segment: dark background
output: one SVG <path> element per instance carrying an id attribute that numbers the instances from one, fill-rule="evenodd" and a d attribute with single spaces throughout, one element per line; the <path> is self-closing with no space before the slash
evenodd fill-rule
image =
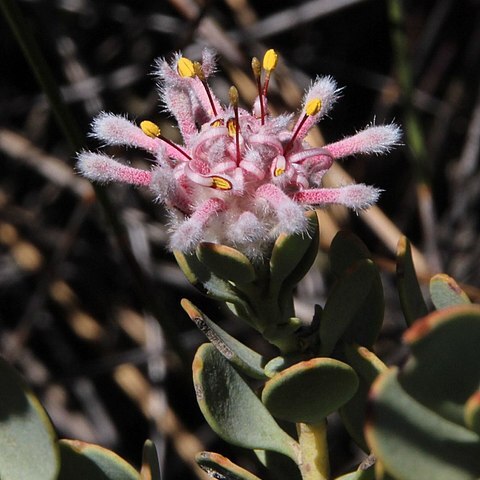
<path id="1" fill-rule="evenodd" d="M 250 0 L 198 1 L 192 0 L 148 1 L 33 0 L 16 2 L 53 74 L 78 127 L 81 147 L 95 149 L 100 146 L 87 136 L 92 117 L 101 110 L 127 114 L 133 120 L 151 119 L 160 124 L 167 137 L 178 139 L 174 124 L 160 109 L 152 71 L 154 60 L 179 50 L 196 59 L 205 44 L 219 51 L 219 72 L 210 85 L 223 98 L 234 81 L 242 94 L 250 85 L 238 72 L 250 73 L 250 58 L 274 47 L 282 58 L 271 84 L 271 105 L 279 112 L 298 108 L 302 91 L 316 75 L 332 75 L 344 89 L 341 99 L 320 128 L 325 141 L 334 141 L 371 123 L 400 123 L 404 131 L 403 145 L 387 156 L 346 159 L 341 165 L 357 180 L 385 189 L 379 204 L 390 224 L 349 214 L 337 208 L 324 213 L 330 221 L 322 223 L 322 248 L 316 266 L 298 289 L 298 312 L 308 318 L 314 303 L 323 304 L 330 282 L 324 253 L 333 234 L 340 228 L 356 231 L 374 253 L 383 273 L 387 299 L 386 320 L 377 351 L 389 364 L 403 360 L 400 336 L 403 328 L 393 281 L 395 226 L 419 247 L 418 265 L 422 285 L 428 285 L 428 275 L 444 270 L 464 285 L 473 300 L 478 300 L 480 244 L 478 240 L 480 117 L 480 9 L 478 0 L 404 1 L 405 22 L 392 23 L 386 1 L 256 1 Z M 157 442 L 165 480 L 199 478 L 193 469 L 193 455 L 200 449 L 217 451 L 252 470 L 258 467 L 250 453 L 224 445 L 208 427 L 199 413 L 190 379 L 190 365 L 197 346 L 204 341 L 178 305 L 181 297 L 189 297 L 225 328 L 258 350 L 274 355 L 256 334 L 190 288 L 165 247 L 164 213 L 148 192 L 114 184 L 106 188 L 115 212 L 125 225 L 127 236 L 119 238 L 88 184 L 74 172 L 76 146 L 69 144 L 4 18 L 0 18 L 0 353 L 22 372 L 49 412 L 60 436 L 106 445 L 139 467 L 143 442 L 148 436 Z M 331 421 L 332 466 L 337 474 L 362 459 L 334 417 Z M 147 157 L 136 151 L 110 151 L 148 169 Z M 131 247 L 134 259 L 126 257 L 120 246 L 123 238 Z M 396 33 L 404 36 L 406 50 L 393 40 Z M 170 335 L 179 343 L 182 353 L 166 339 Z"/>

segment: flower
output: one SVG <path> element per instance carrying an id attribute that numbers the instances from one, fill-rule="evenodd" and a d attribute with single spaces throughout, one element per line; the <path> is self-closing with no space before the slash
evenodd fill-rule
<path id="1" fill-rule="evenodd" d="M 121 145 L 137 147 L 149 152 L 155 159 L 151 170 L 135 169 L 103 154 L 85 151 L 78 155 L 78 169 L 85 176 L 95 181 L 104 182 L 116 181 L 148 187 L 171 215 L 170 249 L 190 253 L 203 241 L 222 243 L 239 249 L 251 258 L 262 256 L 266 248 L 281 232 L 290 233 L 306 232 L 307 226 L 304 209 L 331 204 L 341 204 L 356 210 L 367 208 L 377 201 L 380 190 L 363 184 L 349 185 L 336 188 L 322 188 L 321 179 L 336 159 L 359 153 L 384 153 L 399 142 L 400 130 L 396 125 L 370 126 L 354 135 L 323 147 L 311 147 L 305 140 L 308 131 L 329 112 L 340 93 L 332 77 L 319 77 L 311 85 L 304 97 L 301 115 L 294 123 L 293 115 L 271 116 L 268 109 L 267 96 L 270 77 L 279 58 L 273 49 L 266 52 L 262 65 L 256 57 L 252 61 L 252 69 L 259 92 L 251 112 L 240 107 L 237 88 L 230 87 L 230 105 L 222 105 L 210 89 L 207 81 L 215 69 L 214 53 L 206 48 L 199 63 L 177 54 L 172 62 L 158 60 L 156 68 L 161 99 L 170 113 L 176 118 L 184 144 L 178 145 L 163 136 L 158 126 L 147 120 L 137 126 L 122 116 L 102 112 L 92 123 L 93 136 L 107 145 Z"/>

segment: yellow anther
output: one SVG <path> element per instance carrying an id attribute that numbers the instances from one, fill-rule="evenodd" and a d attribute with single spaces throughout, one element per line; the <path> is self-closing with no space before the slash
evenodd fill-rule
<path id="1" fill-rule="evenodd" d="M 227 122 L 227 126 L 229 135 L 233 137 L 236 135 L 237 129 L 238 128 L 237 123 L 235 118 L 230 118 Z"/>
<path id="2" fill-rule="evenodd" d="M 205 82 L 206 79 L 203 67 L 200 62 L 196 61 L 194 63 L 193 61 L 193 66 L 194 74 L 203 82 Z"/>
<path id="3" fill-rule="evenodd" d="M 229 94 L 230 102 L 234 107 L 238 107 L 239 97 L 238 91 L 236 87 L 235 86 L 231 86 L 229 90 Z"/>
<path id="4" fill-rule="evenodd" d="M 256 80 L 260 79 L 261 73 L 261 64 L 257 57 L 253 57 L 252 60 L 251 64 L 253 73 Z"/>
<path id="5" fill-rule="evenodd" d="M 321 109 L 322 105 L 321 99 L 315 98 L 306 103 L 305 112 L 307 116 L 313 116 L 319 113 Z"/>
<path id="6" fill-rule="evenodd" d="M 160 128 L 154 123 L 150 121 L 146 120 L 140 123 L 140 127 L 144 134 L 152 138 L 156 138 L 160 136 L 161 132 Z"/>
<path id="7" fill-rule="evenodd" d="M 270 72 L 274 70 L 276 68 L 278 60 L 278 54 L 273 49 L 269 49 L 265 54 L 263 60 L 263 67 L 266 72 Z"/>
<path id="8" fill-rule="evenodd" d="M 223 119 L 218 119 L 216 120 L 211 123 L 210 122 L 210 126 L 214 127 L 218 127 L 223 126 L 224 122 Z"/>
<path id="9" fill-rule="evenodd" d="M 195 71 L 194 64 L 191 60 L 185 57 L 180 57 L 180 58 L 177 63 L 177 68 L 178 72 L 181 77 L 194 77 L 196 73 Z"/>
<path id="10" fill-rule="evenodd" d="M 286 167 L 286 162 L 285 157 L 281 156 L 282 157 L 277 157 L 276 162 L 276 164 L 274 170 L 274 176 L 277 177 L 285 173 Z"/>
<path id="11" fill-rule="evenodd" d="M 232 183 L 228 180 L 222 177 L 217 176 L 214 176 L 210 177 L 212 180 L 212 188 L 213 188 L 221 190 L 231 190 L 232 188 Z"/>

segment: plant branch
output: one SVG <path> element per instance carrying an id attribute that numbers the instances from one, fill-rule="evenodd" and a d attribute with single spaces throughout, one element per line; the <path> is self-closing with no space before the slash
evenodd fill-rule
<path id="1" fill-rule="evenodd" d="M 297 423 L 297 430 L 301 454 L 301 462 L 299 466 L 303 480 L 327 480 L 330 474 L 329 457 L 327 439 L 327 423 L 326 420 L 316 424 Z"/>

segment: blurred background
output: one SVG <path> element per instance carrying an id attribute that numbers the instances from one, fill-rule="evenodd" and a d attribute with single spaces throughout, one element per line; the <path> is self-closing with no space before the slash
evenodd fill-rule
<path id="1" fill-rule="evenodd" d="M 264 474 L 250 453 L 223 444 L 204 422 L 194 398 L 190 367 L 196 348 L 205 340 L 178 305 L 181 298 L 188 297 L 231 333 L 268 356 L 275 354 L 257 335 L 213 302 L 206 301 L 188 284 L 167 249 L 163 210 L 147 191 L 115 184 L 96 191 L 75 172 L 75 153 L 84 148 L 95 150 L 101 146 L 88 136 L 91 119 L 103 109 L 139 121 L 149 119 L 159 124 L 165 136 L 180 141 L 174 122 L 161 111 L 152 70 L 155 59 L 182 50 L 187 57 L 198 59 L 204 46 L 214 47 L 219 55 L 219 72 L 209 84 L 221 99 L 227 100 L 229 85 L 236 84 L 245 106 L 250 106 L 255 92 L 249 61 L 272 47 L 280 53 L 280 63 L 271 80 L 270 104 L 275 113 L 298 110 L 304 90 L 316 75 L 332 75 L 343 89 L 340 101 L 311 137 L 312 145 L 339 139 L 372 123 L 400 123 L 404 133 L 402 146 L 386 156 L 349 158 L 333 169 L 326 181 L 331 185 L 350 183 L 350 177 L 385 190 L 377 207 L 357 216 L 337 207 L 321 211 L 321 248 L 315 266 L 297 290 L 297 314 L 308 321 L 315 303 L 322 305 L 331 284 L 326 256 L 331 239 L 340 228 L 354 231 L 369 246 L 382 270 L 387 301 L 385 325 L 376 350 L 390 364 L 402 362 L 405 353 L 400 340 L 404 327 L 395 290 L 394 253 L 400 233 L 407 235 L 417 247 L 415 259 L 421 282 L 427 286 L 429 276 L 442 270 L 456 278 L 475 302 L 480 299 L 480 244 L 478 240 L 480 196 L 480 2 L 476 0 L 163 0 L 159 1 L 85 0 L 0 0 L 4 10 L 9 4 L 18 9 L 67 106 L 59 122 L 3 15 L 0 19 L 0 351 L 23 375 L 41 399 L 61 436 L 101 444 L 139 466 L 143 441 L 148 437 L 156 441 L 165 480 L 203 478 L 192 459 L 199 450 L 216 451 L 260 475 Z M 335 418 L 331 419 L 332 468 L 337 475 L 363 458 Z M 149 169 L 149 160 L 143 152 L 108 149 L 140 167 Z"/>

